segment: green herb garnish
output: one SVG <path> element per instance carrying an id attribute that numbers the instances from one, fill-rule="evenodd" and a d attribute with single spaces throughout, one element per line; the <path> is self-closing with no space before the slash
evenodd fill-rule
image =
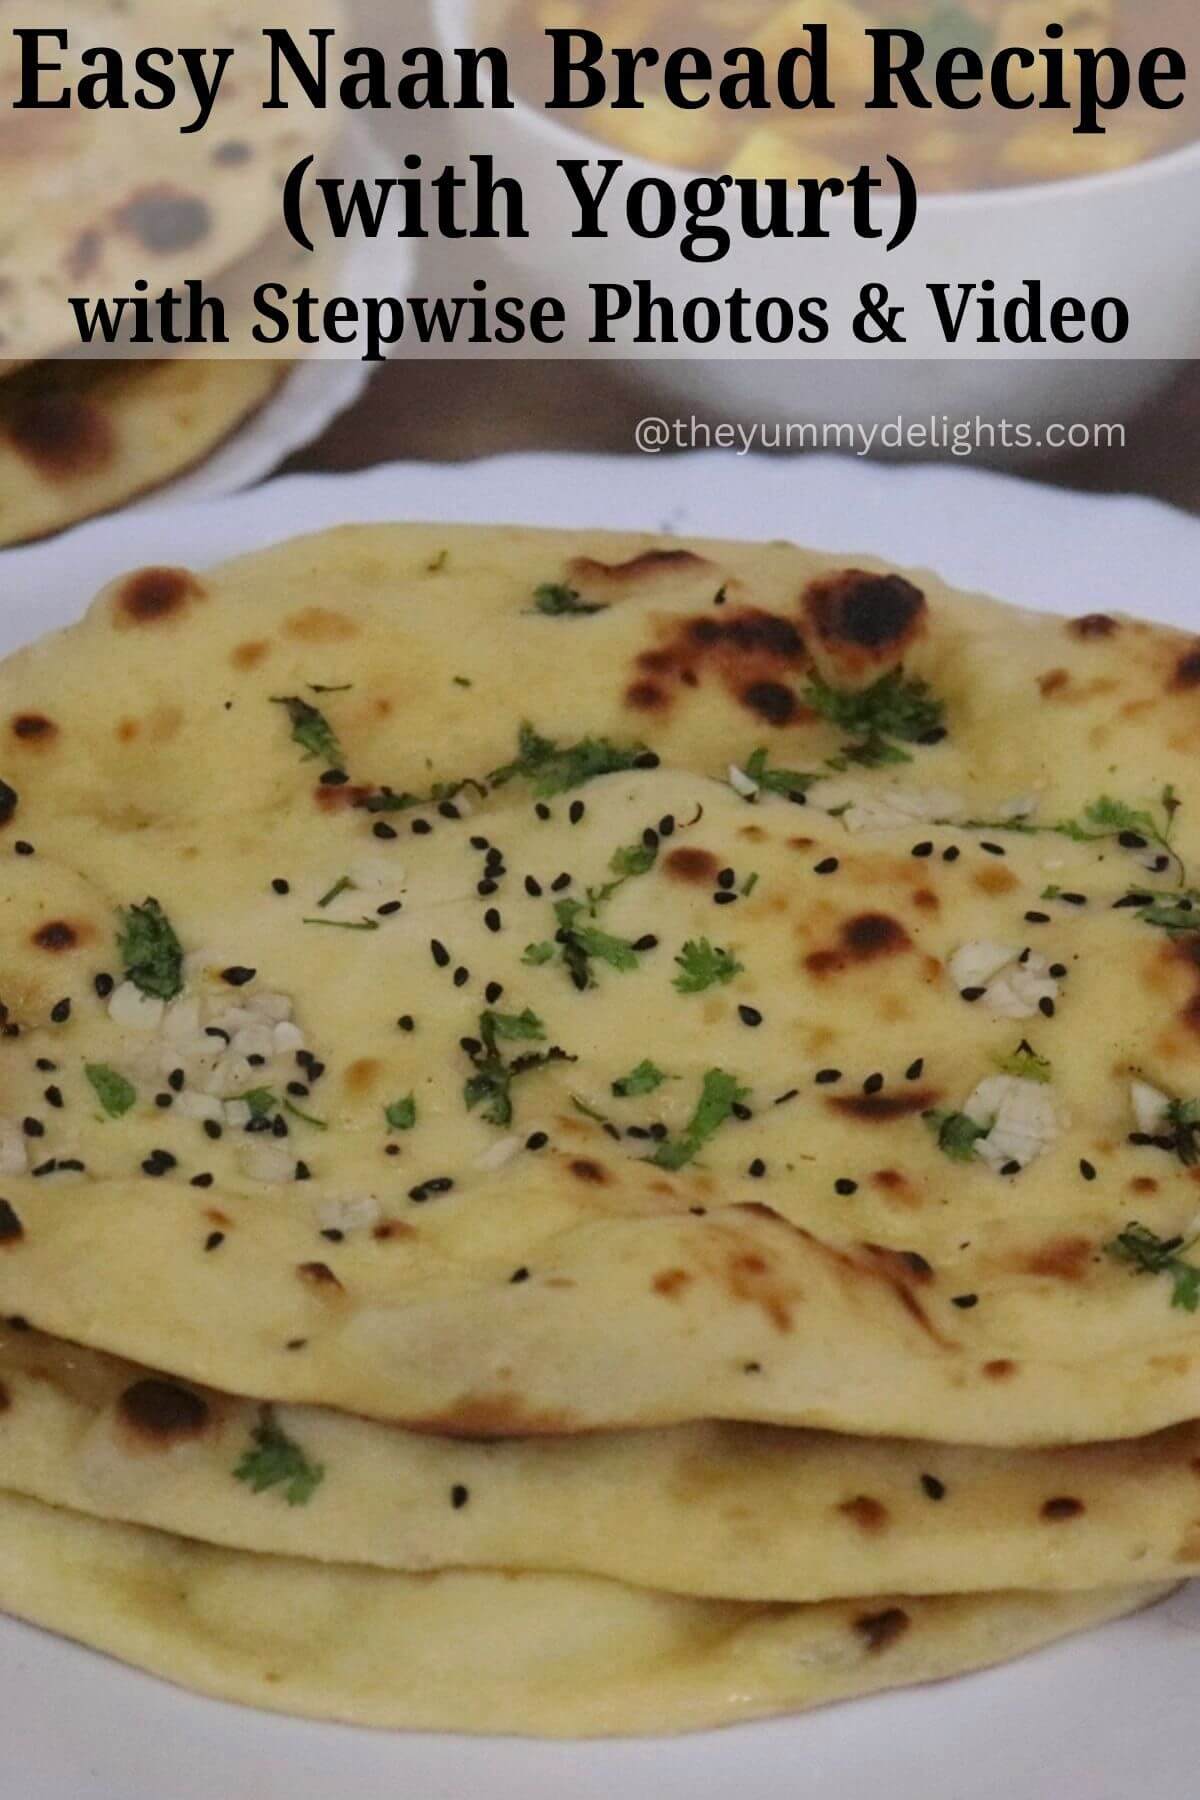
<path id="1" fill-rule="evenodd" d="M 118 944 L 127 977 L 144 994 L 167 1001 L 176 997 L 183 989 L 183 949 L 158 900 L 148 897 L 142 905 L 121 910 Z"/>
<path id="2" fill-rule="evenodd" d="M 473 789 L 479 798 L 487 798 L 487 787 L 470 777 L 454 781 L 434 783 L 427 793 L 396 792 L 387 786 L 381 786 L 378 791 L 356 802 L 357 807 L 373 815 L 403 813 L 415 809 L 441 805 L 454 800 L 467 789 Z"/>
<path id="3" fill-rule="evenodd" d="M 927 683 L 918 679 L 906 680 L 902 668 L 891 671 L 865 690 L 855 691 L 834 688 L 816 675 L 803 693 L 804 702 L 838 728 L 869 745 L 876 739 L 916 743 L 944 730 L 945 704 L 932 695 Z M 849 749 L 863 749 L 861 742 Z"/>
<path id="4" fill-rule="evenodd" d="M 347 921 L 309 917 L 302 920 L 303 925 L 314 926 L 357 932 L 376 932 L 381 928 L 378 921 L 367 918 L 357 921 Z"/>
<path id="5" fill-rule="evenodd" d="M 328 1122 L 308 1113 L 297 1107 L 290 1098 L 285 1097 L 283 1104 L 285 1111 L 302 1122 L 320 1131 L 325 1131 L 329 1129 Z"/>
<path id="6" fill-rule="evenodd" d="M 106 1065 L 87 1064 L 84 1072 L 104 1111 L 110 1118 L 120 1118 L 130 1111 L 136 1102 L 136 1089 L 125 1077 Z"/>
<path id="7" fill-rule="evenodd" d="M 727 951 L 714 946 L 706 939 L 688 941 L 675 960 L 682 972 L 674 979 L 674 986 L 679 993 L 687 995 L 700 993 L 714 986 L 732 981 L 745 967 Z"/>
<path id="8" fill-rule="evenodd" d="M 1022 1040 L 1016 1051 L 1006 1057 L 996 1057 L 996 1065 L 1001 1072 L 1017 1078 L 1031 1081 L 1041 1084 L 1048 1084 L 1052 1077 L 1052 1064 L 1038 1054 L 1026 1040 Z"/>
<path id="9" fill-rule="evenodd" d="M 252 1119 L 266 1118 L 274 1112 L 278 1105 L 277 1097 L 270 1088 L 257 1088 L 235 1097 L 246 1104 L 249 1108 Z"/>
<path id="10" fill-rule="evenodd" d="M 354 889 L 356 885 L 349 876 L 344 876 L 320 898 L 317 903 L 319 909 L 325 909 L 343 893 Z"/>
<path id="11" fill-rule="evenodd" d="M 485 1011 L 479 1021 L 479 1046 L 469 1052 L 475 1072 L 464 1085 L 464 1099 L 469 1112 L 482 1105 L 487 1122 L 501 1127 L 511 1125 L 514 1114 L 511 1085 L 517 1077 L 555 1063 L 576 1060 L 558 1047 L 525 1055 L 506 1064 L 499 1048 L 500 1041 L 543 1042 L 546 1028 L 536 1014 L 527 1009 L 522 1014 L 516 1015 Z"/>
<path id="12" fill-rule="evenodd" d="M 931 1111 L 923 1115 L 927 1125 L 934 1131 L 939 1149 L 951 1160 L 966 1163 L 974 1160 L 976 1143 L 988 1135 L 989 1127 L 980 1125 L 963 1112 L 941 1112 Z"/>
<path id="13" fill-rule="evenodd" d="M 323 714 L 309 703 L 297 696 L 273 698 L 272 703 L 283 707 L 287 712 L 292 728 L 292 741 L 305 750 L 307 759 L 320 759 L 328 768 L 345 771 L 345 756 L 335 732 Z"/>
<path id="14" fill-rule="evenodd" d="M 745 764 L 744 772 L 759 789 L 789 798 L 805 795 L 819 778 L 815 775 L 798 771 L 770 768 L 768 751 L 764 748 L 758 748 Z"/>
<path id="15" fill-rule="evenodd" d="M 680 1136 L 663 1142 L 648 1160 L 665 1170 L 679 1170 L 694 1160 L 707 1143 L 734 1113 L 736 1108 L 747 1098 L 749 1090 L 742 1088 L 735 1077 L 719 1069 L 712 1069 L 704 1075 L 701 1096 L 690 1121 Z"/>
<path id="16" fill-rule="evenodd" d="M 542 736 L 528 723 L 520 727 L 517 759 L 490 774 L 489 779 L 493 787 L 501 787 L 518 778 L 529 781 L 535 796 L 545 799 L 570 791 L 606 774 L 626 771 L 641 765 L 651 755 L 644 745 L 618 746 L 606 738 L 587 737 L 568 747 L 563 747 Z M 653 763 L 646 761 L 644 766 L 658 766 L 655 758 Z"/>
<path id="17" fill-rule="evenodd" d="M 259 1423 L 251 1432 L 254 1448 L 246 1450 L 233 1472 L 235 1478 L 248 1484 L 256 1494 L 282 1484 L 285 1488 L 285 1498 L 290 1507 L 308 1504 L 324 1477 L 324 1467 L 310 1461 L 300 1446 L 278 1426 L 272 1407 L 266 1406 L 261 1409 Z"/>
<path id="18" fill-rule="evenodd" d="M 595 615 L 609 609 L 606 604 L 584 602 L 576 590 L 562 584 L 543 584 L 534 591 L 535 608 L 538 613 L 550 617 Z"/>
<path id="19" fill-rule="evenodd" d="M 651 1060 L 645 1059 L 627 1075 L 613 1082 L 612 1093 L 619 1098 L 629 1098 L 647 1095 L 657 1090 L 668 1078 Z"/>
<path id="20" fill-rule="evenodd" d="M 417 1121 L 417 1106 L 414 1093 L 394 1102 L 385 1108 L 385 1116 L 388 1126 L 396 1131 L 406 1132 L 414 1129 Z"/>
<path id="21" fill-rule="evenodd" d="M 1129 1265 L 1136 1274 L 1168 1274 L 1173 1282 L 1171 1306 L 1194 1314 L 1200 1307 L 1200 1269 L 1182 1259 L 1181 1253 L 1192 1248 L 1196 1239 L 1186 1240 L 1181 1236 L 1164 1239 L 1148 1228 L 1135 1222 L 1104 1247 L 1107 1254 Z"/>

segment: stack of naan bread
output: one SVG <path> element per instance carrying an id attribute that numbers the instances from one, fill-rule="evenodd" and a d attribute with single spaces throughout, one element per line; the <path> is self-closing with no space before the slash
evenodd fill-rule
<path id="1" fill-rule="evenodd" d="M 100 595 L 81 624 L 15 655 L 1 670 L 0 1382 L 0 1607 L 207 1692 L 282 1710 L 381 1725 L 554 1734 L 672 1731 L 790 1710 L 986 1665 L 1146 1605 L 1200 1564 L 1200 1251 L 1194 1251 L 1200 1074 L 1200 902 L 1190 887 L 1199 850 L 1200 645 L 1173 631 L 1106 615 L 1037 618 L 875 565 L 769 546 L 435 527 L 348 529 L 204 572 L 142 569 Z"/>
<path id="2" fill-rule="evenodd" d="M 0 545 L 33 540 L 127 502 L 201 463 L 264 404 L 288 373 L 289 363 L 256 347 L 249 338 L 247 300 L 259 280 L 288 280 L 303 258 L 283 243 L 276 225 L 284 177 L 300 156 L 322 153 L 336 121 L 336 111 L 265 111 L 266 47 L 240 0 L 173 0 L 169 43 L 236 47 L 211 120 L 202 133 L 189 133 L 186 102 L 164 111 L 88 111 L 81 106 L 11 111 L 0 135 L 0 210 L 5 255 L 0 297 L 0 434 Z M 228 347 L 201 346 L 167 357 L 158 335 L 150 360 L 138 360 L 135 338 L 118 347 L 83 347 L 68 300 L 133 295 L 140 279 L 151 297 L 192 280 L 229 299 Z M 82 0 L 59 25 L 70 30 L 66 50 L 43 42 L 38 53 L 49 68 L 38 90 L 49 98 L 98 68 L 84 60 L 96 44 L 121 52 L 130 85 L 136 53 L 163 41 L 164 9 L 150 0 Z M 13 28 L 32 28 L 28 10 L 16 0 L 0 0 L 0 93 L 20 91 L 21 47 Z M 330 3 L 287 0 L 270 14 L 270 23 L 291 26 L 302 40 L 309 25 L 338 23 Z M 174 329 L 187 330 L 187 308 L 179 309 Z"/>

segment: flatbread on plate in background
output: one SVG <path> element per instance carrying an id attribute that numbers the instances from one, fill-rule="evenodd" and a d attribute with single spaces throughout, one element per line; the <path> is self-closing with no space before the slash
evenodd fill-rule
<path id="1" fill-rule="evenodd" d="M 207 361 L 184 357 L 151 361 L 41 362 L 0 382 L 0 545 L 31 541 L 127 503 L 201 463 L 269 399 L 287 375 L 289 365 L 276 361 Z"/>

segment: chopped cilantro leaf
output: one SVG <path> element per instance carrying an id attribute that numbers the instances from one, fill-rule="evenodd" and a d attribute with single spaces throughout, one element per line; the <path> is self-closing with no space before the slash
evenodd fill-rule
<path id="1" fill-rule="evenodd" d="M 381 929 L 379 921 L 365 918 L 357 922 L 310 917 L 302 920 L 305 926 L 315 926 L 357 932 L 375 932 Z"/>
<path id="2" fill-rule="evenodd" d="M 395 814 L 451 802 L 467 789 L 473 789 L 480 798 L 486 798 L 487 790 L 483 784 L 470 778 L 464 778 L 456 781 L 434 783 L 428 793 L 420 794 L 406 792 L 398 793 L 386 786 L 355 803 L 359 808 L 371 814 Z"/>
<path id="3" fill-rule="evenodd" d="M 668 1078 L 651 1060 L 645 1059 L 627 1075 L 612 1083 L 612 1093 L 619 1098 L 627 1098 L 644 1096 L 656 1091 Z"/>
<path id="4" fill-rule="evenodd" d="M 521 960 L 528 966 L 543 966 L 554 959 L 556 952 L 556 947 L 554 943 L 546 941 L 528 945 Z"/>
<path id="5" fill-rule="evenodd" d="M 839 759 L 830 759 L 833 767 L 839 761 L 846 765 L 854 765 L 870 769 L 912 763 L 913 757 L 897 745 L 889 742 L 877 732 L 872 732 L 863 741 L 847 745 L 843 750 Z"/>
<path id="6" fill-rule="evenodd" d="M 706 939 L 688 941 L 675 960 L 682 972 L 675 978 L 674 985 L 680 994 L 698 994 L 718 984 L 727 984 L 744 970 L 744 966 L 725 950 L 714 946 Z"/>
<path id="7" fill-rule="evenodd" d="M 317 901 L 318 909 L 325 909 L 343 893 L 354 890 L 356 883 L 348 876 L 343 876 Z"/>
<path id="8" fill-rule="evenodd" d="M 1190 889 L 1177 893 L 1141 896 L 1144 902 L 1138 910 L 1137 916 L 1143 922 L 1171 933 L 1180 932 L 1200 933 L 1200 892 Z"/>
<path id="9" fill-rule="evenodd" d="M 1016 1051 L 1006 1057 L 996 1057 L 996 1064 L 1001 1072 L 1017 1078 L 1032 1081 L 1042 1085 L 1050 1083 L 1052 1075 L 1052 1064 L 1038 1054 L 1027 1041 L 1023 1040 Z"/>
<path id="10" fill-rule="evenodd" d="M 1191 1248 L 1195 1240 L 1186 1240 L 1181 1236 L 1165 1239 L 1135 1221 L 1105 1247 L 1107 1254 L 1129 1265 L 1136 1274 L 1168 1274 L 1173 1282 L 1171 1306 L 1194 1314 L 1200 1308 L 1200 1268 L 1183 1260 L 1181 1253 Z"/>
<path id="11" fill-rule="evenodd" d="M 747 1098 L 748 1090 L 742 1088 L 735 1077 L 719 1069 L 712 1069 L 705 1074 L 700 1098 L 691 1119 L 680 1136 L 663 1141 L 649 1160 L 659 1167 L 670 1170 L 679 1170 L 694 1160 L 707 1143 L 734 1113 L 735 1108 Z"/>
<path id="12" fill-rule="evenodd" d="M 283 1104 L 287 1113 L 313 1128 L 324 1132 L 329 1129 L 328 1122 L 300 1109 L 290 1098 L 285 1097 Z"/>
<path id="13" fill-rule="evenodd" d="M 745 774 L 760 790 L 788 797 L 805 795 L 818 778 L 814 775 L 792 770 L 769 768 L 768 750 L 760 748 L 754 752 L 745 765 Z"/>
<path id="14" fill-rule="evenodd" d="M 320 759 L 327 767 L 341 771 L 345 770 L 345 756 L 335 732 L 323 714 L 309 703 L 297 696 L 273 698 L 272 703 L 283 707 L 287 712 L 292 728 L 292 740 L 304 750 L 308 759 Z"/>
<path id="15" fill-rule="evenodd" d="M 657 844 L 642 841 L 614 852 L 610 865 L 613 873 L 624 879 L 642 876 L 652 870 L 659 854 Z"/>
<path id="16" fill-rule="evenodd" d="M 871 741 L 876 737 L 913 743 L 944 727 L 945 704 L 932 696 L 927 683 L 918 679 L 907 680 L 901 668 L 890 672 L 864 691 L 839 690 L 826 683 L 819 675 L 814 677 L 803 696 L 806 703 L 831 723 L 855 737 Z"/>
<path id="17" fill-rule="evenodd" d="M 489 778 L 492 785 L 499 788 L 517 778 L 528 780 L 536 797 L 546 799 L 569 791 L 607 774 L 629 770 L 648 754 L 645 745 L 617 746 L 605 738 L 588 737 L 566 748 L 542 736 L 529 723 L 520 727 L 517 759 L 493 772 Z"/>
<path id="18" fill-rule="evenodd" d="M 106 1114 L 112 1118 L 120 1118 L 130 1111 L 136 1102 L 136 1089 L 126 1078 L 106 1065 L 88 1064 L 85 1068 L 85 1074 Z"/>
<path id="19" fill-rule="evenodd" d="M 392 1129 L 404 1132 L 414 1129 L 417 1119 L 417 1106 L 414 1093 L 394 1102 L 385 1108 L 386 1121 Z"/>
<path id="20" fill-rule="evenodd" d="M 277 1486 L 284 1486 L 287 1505 L 294 1506 L 308 1504 L 324 1477 L 324 1467 L 310 1461 L 300 1446 L 279 1427 L 272 1408 L 268 1406 L 261 1410 L 259 1423 L 252 1431 L 253 1448 L 246 1451 L 233 1471 L 235 1478 L 248 1484 L 256 1494 Z"/>
<path id="21" fill-rule="evenodd" d="M 935 1133 L 939 1149 L 951 1160 L 965 1163 L 974 1160 L 976 1143 L 988 1135 L 988 1127 L 978 1124 L 963 1112 L 934 1112 L 924 1114 L 925 1121 Z"/>
<path id="22" fill-rule="evenodd" d="M 512 1085 L 515 1078 L 554 1063 L 576 1060 L 558 1047 L 528 1054 L 507 1064 L 499 1050 L 499 1041 L 543 1042 L 546 1029 L 536 1014 L 527 1009 L 522 1014 L 516 1015 L 484 1011 L 479 1020 L 479 1043 L 468 1052 L 475 1072 L 464 1084 L 464 1100 L 468 1111 L 484 1106 L 483 1117 L 490 1123 L 503 1127 L 511 1124 L 514 1116 Z"/>
<path id="23" fill-rule="evenodd" d="M 609 609 L 605 604 L 584 602 L 577 591 L 563 584 L 544 584 L 534 591 L 534 601 L 537 612 L 549 617 L 594 615 Z"/>
<path id="24" fill-rule="evenodd" d="M 276 1108 L 278 1104 L 277 1097 L 270 1088 L 257 1088 L 249 1091 L 239 1097 L 249 1108 L 253 1120 L 268 1117 Z"/>
<path id="25" fill-rule="evenodd" d="M 1183 1166 L 1191 1167 L 1200 1164 L 1200 1101 L 1173 1099 L 1168 1105 L 1166 1115 L 1172 1139 L 1172 1147 Z"/>
<path id="26" fill-rule="evenodd" d="M 174 999 L 183 989 L 183 949 L 158 900 L 148 897 L 142 905 L 120 910 L 121 929 L 118 935 L 118 945 L 128 979 L 145 995 L 166 1000 Z"/>

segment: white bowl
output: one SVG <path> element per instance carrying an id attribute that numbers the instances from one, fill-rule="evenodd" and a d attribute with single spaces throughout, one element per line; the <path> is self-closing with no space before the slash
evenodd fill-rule
<path id="1" fill-rule="evenodd" d="M 625 197 L 644 177 L 665 181 L 680 198 L 692 174 L 615 149 L 519 96 L 512 111 L 456 112 L 455 127 L 464 151 L 495 156 L 498 170 L 522 181 L 530 236 L 504 243 L 504 254 L 537 290 L 563 295 L 578 329 L 561 353 L 635 359 L 668 391 L 734 421 L 887 422 L 898 415 L 1005 418 L 1043 429 L 1050 422 L 1118 421 L 1162 380 L 1169 361 L 1194 357 L 1200 347 L 1200 141 L 1119 171 L 1036 185 L 923 196 L 915 234 L 894 253 L 854 235 L 844 208 L 829 240 L 736 244 L 723 262 L 695 265 L 680 256 L 675 238 L 639 240 L 623 227 Z M 827 295 L 834 330 L 824 347 L 646 344 L 589 345 L 592 285 L 642 281 L 679 312 L 696 295 L 723 296 L 738 286 L 755 295 Z M 1040 278 L 1047 303 L 1072 294 L 1089 304 L 1111 294 L 1126 301 L 1134 324 L 1123 345 L 948 347 L 936 322 L 926 284 L 995 281 L 1000 298 L 1019 293 L 1029 277 Z M 557 159 L 623 156 L 608 202 L 613 231 L 608 241 L 572 238 L 578 216 Z M 907 308 L 907 345 L 864 349 L 849 330 L 864 284 L 882 281 Z M 473 0 L 436 0 L 433 21 L 444 51 L 479 40 L 479 17 L 497 13 Z"/>

